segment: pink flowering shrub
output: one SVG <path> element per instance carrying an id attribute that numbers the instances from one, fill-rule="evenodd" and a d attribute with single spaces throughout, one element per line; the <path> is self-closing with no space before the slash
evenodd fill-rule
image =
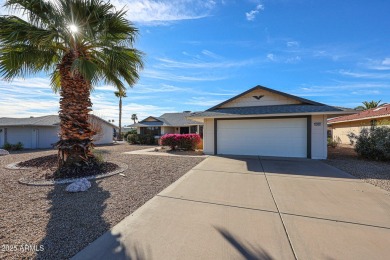
<path id="1" fill-rule="evenodd" d="M 188 150 L 195 150 L 197 146 L 201 141 L 201 139 L 200 135 L 196 134 L 167 134 L 161 137 L 161 144 L 164 146 L 168 146 L 172 149 L 170 150 L 175 150 L 176 148 L 177 147 L 181 149 Z"/>

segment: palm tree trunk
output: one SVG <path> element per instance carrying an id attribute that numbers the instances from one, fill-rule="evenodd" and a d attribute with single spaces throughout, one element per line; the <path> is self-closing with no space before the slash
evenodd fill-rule
<path id="1" fill-rule="evenodd" d="M 61 78 L 60 105 L 59 115 L 60 119 L 60 131 L 59 135 L 60 139 L 55 146 L 58 148 L 59 162 L 59 166 L 78 164 L 83 161 L 88 162 L 93 156 L 91 152 L 93 145 L 92 140 L 94 133 L 88 120 L 88 113 L 92 110 L 91 108 L 92 104 L 90 100 L 90 84 L 76 71 L 72 72 L 71 67 L 74 60 L 79 53 L 72 51 L 64 55 L 59 68 Z"/>
<path id="2" fill-rule="evenodd" d="M 121 123 L 122 115 L 122 98 L 120 95 L 119 100 L 119 140 L 122 140 Z"/>

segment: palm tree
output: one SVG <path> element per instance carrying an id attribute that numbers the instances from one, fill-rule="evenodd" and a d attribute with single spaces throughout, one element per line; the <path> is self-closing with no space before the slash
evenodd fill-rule
<path id="1" fill-rule="evenodd" d="M 135 125 L 136 121 L 137 119 L 138 121 L 138 118 L 136 114 L 132 114 L 131 119 L 131 121 L 132 119 Z"/>
<path id="2" fill-rule="evenodd" d="M 381 105 L 381 100 L 377 101 L 373 101 L 375 100 L 369 102 L 367 101 L 362 102 L 363 106 L 359 106 L 354 109 L 356 110 L 366 110 L 378 107 Z"/>
<path id="3" fill-rule="evenodd" d="M 60 139 L 56 144 L 59 157 L 59 167 L 80 165 L 81 161 L 90 162 L 93 158 L 92 151 L 94 134 L 88 121 L 88 115 L 91 110 L 90 92 L 93 90 L 93 86 L 102 81 L 107 84 L 113 84 L 120 92 L 125 90 L 125 81 L 130 87 L 139 79 L 139 70 L 143 68 L 142 53 L 132 46 L 138 31 L 125 17 L 125 11 L 115 9 L 113 5 L 99 0 L 58 0 L 54 1 L 32 0 L 6 0 L 5 7 L 23 12 L 23 19 L 15 15 L 6 15 L 0 16 L 0 72 L 8 81 L 18 76 L 22 77 L 43 71 L 51 74 L 51 81 L 53 90 L 60 93 L 60 108 L 59 112 L 60 122 Z"/>
<path id="4" fill-rule="evenodd" d="M 119 100 L 119 140 L 122 140 L 121 128 L 122 112 L 122 99 L 123 97 L 127 97 L 126 92 L 124 91 L 116 91 L 115 94 L 117 98 L 118 96 Z"/>

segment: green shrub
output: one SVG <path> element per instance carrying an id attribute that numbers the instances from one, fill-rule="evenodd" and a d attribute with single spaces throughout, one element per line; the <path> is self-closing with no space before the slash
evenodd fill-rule
<path id="1" fill-rule="evenodd" d="M 332 139 L 334 138 L 329 137 L 328 136 L 327 141 L 328 146 L 332 146 L 330 147 L 335 148 L 337 147 L 339 143 L 336 141 Z"/>
<path id="2" fill-rule="evenodd" d="M 138 139 L 137 134 L 128 134 L 126 138 L 127 142 L 131 144 L 136 144 L 138 143 Z"/>
<path id="3" fill-rule="evenodd" d="M 24 146 L 23 143 L 19 142 L 15 144 L 13 144 L 5 143 L 2 148 L 3 149 L 7 150 L 8 151 L 16 151 L 23 150 Z"/>
<path id="4" fill-rule="evenodd" d="M 12 149 L 12 145 L 8 143 L 5 143 L 2 148 L 3 149 L 9 151 L 13 150 Z"/>
<path id="5" fill-rule="evenodd" d="M 101 151 L 94 149 L 93 148 L 92 152 L 96 161 L 99 165 L 102 165 L 105 161 L 105 159 L 104 159 L 102 151 Z"/>
<path id="6" fill-rule="evenodd" d="M 151 145 L 157 144 L 156 143 L 155 136 L 151 135 L 131 134 L 130 133 L 127 137 L 127 141 L 131 144 Z"/>
<path id="7" fill-rule="evenodd" d="M 358 155 L 369 159 L 380 160 L 390 160 L 390 128 L 385 126 L 377 127 L 371 129 L 367 128 L 362 129 L 359 134 L 354 136 L 355 140 L 355 150 L 358 154 Z"/>

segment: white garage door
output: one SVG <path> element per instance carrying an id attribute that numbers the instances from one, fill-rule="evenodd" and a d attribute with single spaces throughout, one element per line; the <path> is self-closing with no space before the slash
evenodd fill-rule
<path id="1" fill-rule="evenodd" d="M 259 119 L 237 120 L 217 120 L 217 154 L 244 155 L 257 155 L 268 156 L 295 157 L 307 158 L 307 118 L 291 118 L 287 119 Z"/>

